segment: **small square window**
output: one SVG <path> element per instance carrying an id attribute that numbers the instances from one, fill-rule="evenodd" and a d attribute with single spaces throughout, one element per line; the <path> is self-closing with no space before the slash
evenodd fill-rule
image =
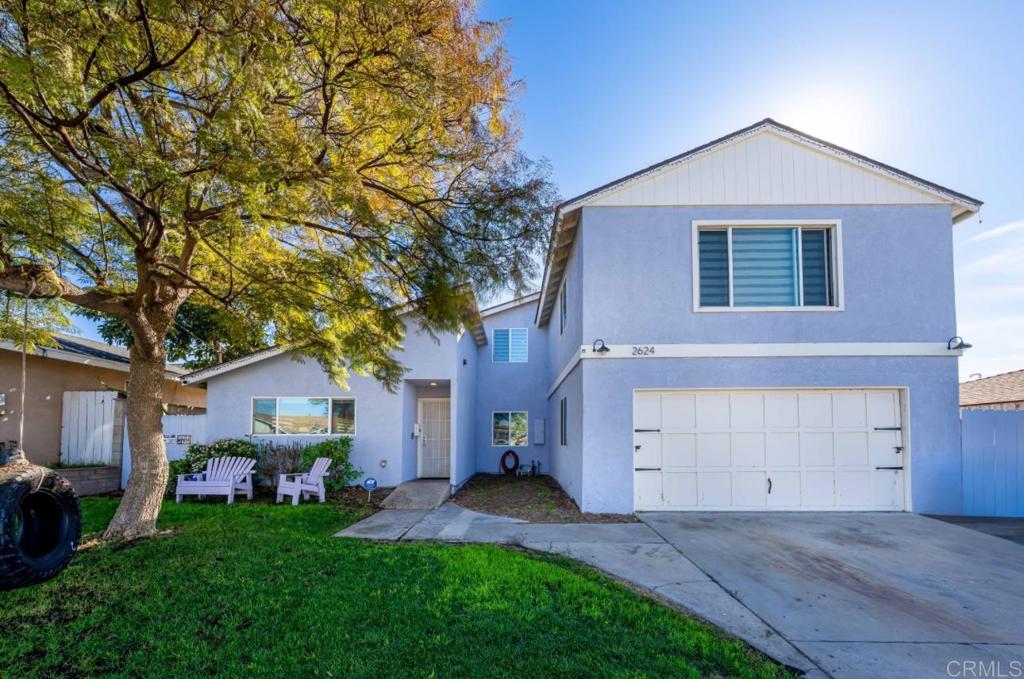
<path id="1" fill-rule="evenodd" d="M 528 446 L 528 411 L 497 411 L 492 414 L 492 446 Z"/>
<path id="2" fill-rule="evenodd" d="M 528 330 L 524 328 L 512 328 L 510 329 L 494 329 L 493 334 L 493 343 L 492 356 L 493 362 L 501 362 L 524 363 L 528 362 Z"/>

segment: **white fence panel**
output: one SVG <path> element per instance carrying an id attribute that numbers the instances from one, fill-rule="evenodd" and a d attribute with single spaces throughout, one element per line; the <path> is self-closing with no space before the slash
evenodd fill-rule
<path id="1" fill-rule="evenodd" d="M 111 464 L 116 462 L 116 456 L 113 451 L 115 414 L 115 404 L 118 398 L 118 391 L 67 391 L 63 393 L 62 404 L 60 459 L 63 464 L 101 463 Z"/>
<path id="2" fill-rule="evenodd" d="M 206 443 L 206 415 L 164 415 L 162 419 L 162 425 L 168 460 L 184 459 L 188 446 L 194 443 Z M 121 487 L 125 488 L 131 469 L 131 453 L 127 435 L 127 424 L 125 421 L 124 452 L 122 471 Z"/>

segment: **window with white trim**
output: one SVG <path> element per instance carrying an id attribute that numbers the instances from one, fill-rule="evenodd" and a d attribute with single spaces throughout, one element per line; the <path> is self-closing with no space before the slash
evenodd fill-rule
<path id="1" fill-rule="evenodd" d="M 698 290 L 698 307 L 703 308 L 762 308 L 837 307 L 836 286 L 836 228 L 829 225 L 772 225 L 758 226 L 700 226 L 697 234 Z"/>
<path id="2" fill-rule="evenodd" d="M 303 397 L 266 397 L 252 399 L 252 413 L 251 434 L 256 435 L 304 435 L 308 436 L 329 435 L 355 435 L 355 398 Z"/>
<path id="3" fill-rule="evenodd" d="M 567 446 L 567 397 L 560 398 L 560 446 Z"/>
<path id="4" fill-rule="evenodd" d="M 559 317 L 560 321 L 559 326 L 559 334 L 561 335 L 564 331 L 566 325 L 567 315 L 567 282 L 563 280 L 561 287 L 559 303 Z"/>
<path id="5" fill-rule="evenodd" d="M 494 411 L 492 415 L 492 446 L 528 446 L 528 411 Z"/>
<path id="6" fill-rule="evenodd" d="M 528 330 L 524 328 L 507 328 L 493 330 L 492 362 L 528 363 Z"/>

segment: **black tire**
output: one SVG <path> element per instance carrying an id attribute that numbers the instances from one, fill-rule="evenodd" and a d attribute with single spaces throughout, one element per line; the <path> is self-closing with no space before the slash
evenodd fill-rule
<path id="1" fill-rule="evenodd" d="M 14 589 L 45 581 L 57 575 L 67 566 L 75 552 L 81 535 L 81 509 L 77 495 L 66 480 L 51 470 L 33 465 L 26 465 L 7 469 L 0 467 L 0 590 Z"/>

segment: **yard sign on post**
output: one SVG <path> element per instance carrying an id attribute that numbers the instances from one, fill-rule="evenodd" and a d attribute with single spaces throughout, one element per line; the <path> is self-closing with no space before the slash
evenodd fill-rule
<path id="1" fill-rule="evenodd" d="M 373 477 L 368 477 L 363 484 L 364 488 L 368 490 L 368 504 L 371 500 L 372 496 L 372 491 L 378 487 L 378 481 Z"/>

